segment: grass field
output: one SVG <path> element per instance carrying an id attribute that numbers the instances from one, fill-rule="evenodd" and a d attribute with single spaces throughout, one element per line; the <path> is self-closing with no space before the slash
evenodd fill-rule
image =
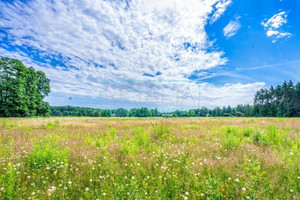
<path id="1" fill-rule="evenodd" d="M 156 118 L 134 119 L 130 118 L 119 119 L 97 118 L 45 118 L 7 119 L 1 118 L 0 123 L 0 199 L 284 199 L 300 199 L 300 119 L 268 118 L 209 118 L 161 119 Z"/>

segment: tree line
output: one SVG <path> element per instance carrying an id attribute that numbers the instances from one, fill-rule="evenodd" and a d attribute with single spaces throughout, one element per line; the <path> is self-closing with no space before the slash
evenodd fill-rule
<path id="1" fill-rule="evenodd" d="M 0 57 L 0 117 L 19 117 L 42 116 L 79 116 L 102 117 L 158 117 L 163 116 L 186 117 L 201 117 L 208 116 L 219 117 L 223 116 L 252 117 L 300 117 L 300 83 L 294 84 L 291 80 L 275 87 L 265 88 L 258 91 L 255 95 L 253 105 L 239 105 L 235 107 L 218 107 L 211 109 L 204 107 L 197 109 L 183 110 L 177 110 L 166 113 L 160 112 L 157 108 L 153 109 L 149 109 L 145 107 L 139 108 L 133 108 L 129 110 L 123 108 L 113 109 L 99 109 L 82 107 L 62 106 L 51 106 L 43 100 L 50 92 L 50 81 L 43 72 L 37 71 L 32 67 L 27 68 L 18 60 L 5 57 Z"/>
<path id="2" fill-rule="evenodd" d="M 234 107 L 229 106 L 220 108 L 218 107 L 211 109 L 204 107 L 197 109 L 192 109 L 183 111 L 181 110 L 176 110 L 168 113 L 160 112 L 157 108 L 153 109 L 149 109 L 145 107 L 139 108 L 134 108 L 127 110 L 123 108 L 115 109 L 105 109 L 105 110 L 81 107 L 63 106 L 51 107 L 51 116 L 79 116 L 102 117 L 109 117 L 113 116 L 120 117 L 155 117 L 166 116 L 167 113 L 174 117 L 203 117 L 207 116 L 218 117 L 228 117 L 232 116 L 241 117 L 300 117 L 300 83 L 295 84 L 291 81 L 287 82 L 285 81 L 282 85 L 278 85 L 275 89 L 272 85 L 269 89 L 262 89 L 257 92 L 254 98 L 254 105 L 238 105 Z"/>
<path id="3" fill-rule="evenodd" d="M 237 107 L 231 108 L 230 106 L 221 108 L 218 107 L 213 109 L 209 109 L 203 106 L 201 109 L 192 109 L 185 111 L 180 110 L 176 110 L 172 112 L 160 112 L 157 108 L 153 109 L 149 109 L 145 107 L 139 108 L 133 108 L 129 110 L 123 108 L 113 109 L 101 109 L 81 107 L 67 106 L 51 106 L 50 111 L 51 116 L 78 116 L 101 117 L 158 117 L 167 116 L 167 114 L 171 114 L 171 116 L 176 117 L 197 117 L 216 116 L 214 117 L 223 116 L 241 116 L 250 117 L 254 116 L 254 106 L 248 105 L 238 105 Z"/>
<path id="4" fill-rule="evenodd" d="M 262 89 L 257 92 L 254 99 L 254 112 L 257 116 L 274 117 L 300 117 L 300 83 L 295 84 L 291 81 L 287 82 L 285 81 L 283 84 L 276 87 L 271 86 L 269 89 Z"/>

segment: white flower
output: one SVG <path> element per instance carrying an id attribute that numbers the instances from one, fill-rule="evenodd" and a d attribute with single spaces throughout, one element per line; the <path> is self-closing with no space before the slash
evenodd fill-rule
<path id="1" fill-rule="evenodd" d="M 246 191 L 246 188 L 243 187 L 242 190 L 245 191 Z"/>
<path id="2" fill-rule="evenodd" d="M 246 196 L 247 199 L 250 199 L 250 196 Z"/>
<path id="3" fill-rule="evenodd" d="M 73 181 L 68 181 L 68 185 L 69 183 L 71 186 L 72 182 Z"/>
<path id="4" fill-rule="evenodd" d="M 239 179 L 235 179 L 236 182 L 239 182 Z"/>
<path id="5" fill-rule="evenodd" d="M 291 152 L 290 155 L 293 155 L 293 152 Z"/>
<path id="6" fill-rule="evenodd" d="M 204 194 L 202 193 L 199 195 L 204 196 Z"/>
<path id="7" fill-rule="evenodd" d="M 35 194 L 35 192 L 32 192 L 33 197 Z"/>
<path id="8" fill-rule="evenodd" d="M 189 192 L 185 192 L 186 195 L 189 195 Z"/>
<path id="9" fill-rule="evenodd" d="M 48 170 L 51 168 L 48 166 L 45 168 Z"/>
<path id="10" fill-rule="evenodd" d="M 106 196 L 106 193 L 103 193 L 103 196 Z"/>
<path id="11" fill-rule="evenodd" d="M 84 189 L 87 191 L 89 191 L 89 188 L 87 187 Z"/>
<path id="12" fill-rule="evenodd" d="M 291 189 L 289 189 L 291 190 L 289 191 L 293 193 L 295 191 Z"/>

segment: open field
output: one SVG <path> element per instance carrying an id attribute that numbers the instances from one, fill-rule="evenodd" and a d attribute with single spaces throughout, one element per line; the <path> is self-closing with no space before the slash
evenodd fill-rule
<path id="1" fill-rule="evenodd" d="M 193 118 L 177 119 L 147 118 L 141 119 L 133 118 L 114 119 L 98 118 L 3 118 L 0 121 L 0 199 L 209 199 L 300 199 L 300 119 L 292 118 L 287 119 L 281 118 Z"/>

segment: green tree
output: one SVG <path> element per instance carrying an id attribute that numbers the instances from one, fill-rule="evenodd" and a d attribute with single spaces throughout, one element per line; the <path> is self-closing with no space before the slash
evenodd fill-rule
<path id="1" fill-rule="evenodd" d="M 29 68 L 25 67 L 22 62 L 18 61 L 18 60 L 5 57 L 1 57 L 0 60 L 0 117 L 15 117 L 38 116 L 48 116 L 50 113 L 50 108 L 48 104 L 42 100 L 49 94 L 50 90 L 50 85 L 49 87 L 50 80 L 46 77 L 44 73 L 40 71 L 35 71 L 35 69 L 31 67 Z"/>

